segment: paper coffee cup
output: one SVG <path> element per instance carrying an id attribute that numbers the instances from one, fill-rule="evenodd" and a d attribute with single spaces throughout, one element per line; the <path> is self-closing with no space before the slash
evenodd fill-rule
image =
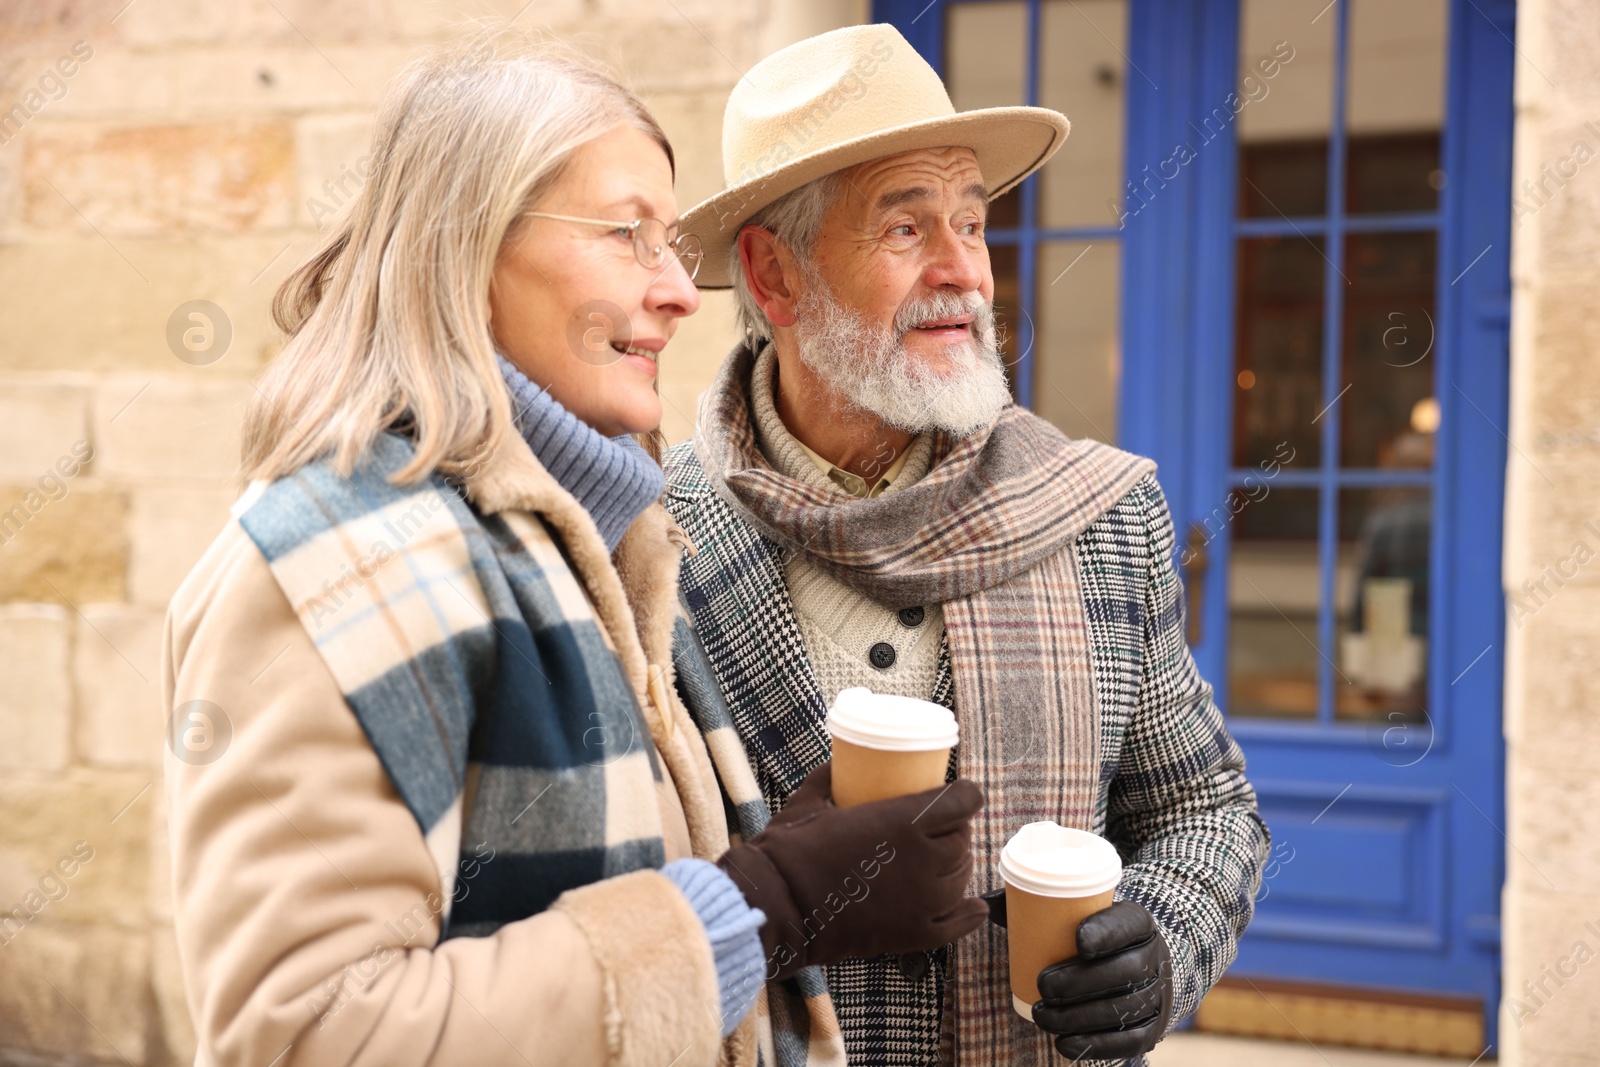
<path id="1" fill-rule="evenodd" d="M 832 793 L 834 804 L 843 807 L 919 792 L 944 785 L 950 750 L 958 741 L 959 729 L 953 713 L 942 705 L 911 698 L 876 693 L 857 686 L 840 691 L 824 722 L 832 738 Z"/>
<path id="2" fill-rule="evenodd" d="M 1023 825 L 1003 848 L 999 868 L 1006 890 L 1009 968 L 1014 1010 L 1031 1021 L 1033 1004 L 1041 998 L 1036 979 L 1043 968 L 1077 955 L 1076 933 L 1081 919 L 1112 904 L 1113 891 L 1120 881 L 1123 864 L 1113 844 L 1095 834 L 1045 821 Z"/>

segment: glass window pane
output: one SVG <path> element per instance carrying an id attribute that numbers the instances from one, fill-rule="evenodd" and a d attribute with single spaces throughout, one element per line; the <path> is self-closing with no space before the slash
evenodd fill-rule
<path id="1" fill-rule="evenodd" d="M 1009 0 L 1005 2 L 976 2 L 952 3 L 945 5 L 946 32 L 944 81 L 956 110 L 1019 106 L 1026 101 L 1026 3 Z M 987 226 L 996 229 L 1020 226 L 1020 198 L 1015 190 L 991 203 Z"/>
<path id="2" fill-rule="evenodd" d="M 1327 204 L 1327 141 L 1299 140 L 1242 145 L 1240 157 L 1240 217 L 1296 218 L 1324 214 Z"/>
<path id="3" fill-rule="evenodd" d="M 1227 502 L 1233 537 L 1229 574 L 1229 714 L 1234 716 L 1315 719 L 1318 706 L 1319 651 L 1317 615 L 1321 597 L 1317 542 L 1317 490 L 1276 488 L 1267 480 L 1261 486 L 1235 489 Z"/>
<path id="4" fill-rule="evenodd" d="M 1117 241 L 1049 243 L 1039 249 L 1036 303 L 1036 343 L 1034 353 L 1034 411 L 1074 438 L 1090 437 L 1110 443 L 1116 442 L 1118 385 L 1120 373 L 1119 327 L 1120 247 Z"/>
<path id="5" fill-rule="evenodd" d="M 1217 137 L 1229 123 L 1237 121 L 1241 156 L 1240 209 L 1243 216 L 1315 215 L 1326 210 L 1325 160 L 1332 120 L 1336 8 L 1323 0 L 1241 0 L 1238 86 L 1232 97 L 1216 103 L 1195 132 L 1206 142 Z"/>
<path id="6" fill-rule="evenodd" d="M 944 80 L 954 106 L 959 111 L 982 108 L 1018 106 L 1025 103 L 1026 43 L 1026 4 L 1017 0 L 1002 2 L 978 2 L 950 3 L 945 6 L 946 31 Z"/>
<path id="7" fill-rule="evenodd" d="M 1354 213 L 1434 209 L 1444 177 L 1440 168 L 1439 133 L 1443 122 L 1448 8 L 1445 0 L 1351 0 L 1347 121 L 1349 140 L 1348 181 L 1349 212 Z"/>
<path id="8" fill-rule="evenodd" d="M 1437 207 L 1438 191 L 1443 185 L 1443 173 L 1439 168 L 1439 133 L 1351 136 L 1347 147 L 1348 161 L 1347 214 L 1356 215 L 1404 211 L 1430 211 Z"/>
<path id="9" fill-rule="evenodd" d="M 1434 396 L 1434 309 L 1436 233 L 1354 234 L 1347 239 L 1345 273 L 1348 278 L 1344 327 L 1344 383 L 1349 386 L 1338 407 L 1341 424 L 1341 464 L 1348 467 L 1423 468 L 1431 467 L 1433 434 L 1438 422 L 1438 405 Z"/>
<path id="10" fill-rule="evenodd" d="M 1336 716 L 1343 719 L 1390 719 L 1399 724 L 1425 721 L 1431 514 L 1430 492 L 1424 488 L 1346 489 L 1340 492 L 1339 572 L 1337 578 L 1338 671 L 1335 676 Z"/>
<path id="11" fill-rule="evenodd" d="M 994 304 L 1002 356 L 1008 371 L 1008 378 L 1014 397 L 1016 392 L 1016 370 L 1020 357 L 1019 339 L 1021 312 L 1018 248 L 1014 245 L 989 245 L 989 251 L 994 283 Z"/>
<path id="12" fill-rule="evenodd" d="M 1126 90 L 1127 0 L 1044 0 L 1040 16 L 1040 104 L 1066 113 L 1073 127 L 1065 146 L 1040 173 L 1040 219 L 1044 227 L 1101 226 L 1115 223 L 1121 218 Z"/>
<path id="13" fill-rule="evenodd" d="M 1234 466 L 1247 468 L 1273 456 L 1287 444 L 1301 465 L 1315 465 L 1320 461 L 1320 426 L 1315 422 L 1322 407 L 1322 340 L 1324 259 L 1322 238 L 1250 238 L 1239 241 L 1234 396 Z"/>

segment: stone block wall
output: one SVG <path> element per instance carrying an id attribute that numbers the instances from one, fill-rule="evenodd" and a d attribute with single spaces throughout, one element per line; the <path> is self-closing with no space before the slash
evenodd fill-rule
<path id="1" fill-rule="evenodd" d="M 181 0 L 8 0 L 0 5 L 0 586 L 0 913 L 0 1063 L 161 1065 L 192 1062 L 194 1048 L 173 941 L 161 761 L 166 714 L 159 701 L 160 633 L 166 601 L 221 526 L 236 492 L 239 422 L 253 378 L 281 345 L 268 314 L 273 289 L 313 246 L 319 225 L 354 192 L 353 166 L 368 150 L 372 110 L 385 83 L 414 53 L 485 15 L 545 28 L 605 58 L 645 97 L 676 145 L 680 209 L 721 188 L 720 117 L 730 87 L 760 56 L 797 38 L 864 18 L 865 0 Z M 697 399 L 732 339 L 731 302 L 711 294 L 665 353 L 663 383 L 668 438 L 688 436 Z M 226 351 L 209 362 L 169 342 L 175 311 L 197 299 L 216 305 L 213 339 L 231 331 Z"/>
<path id="2" fill-rule="evenodd" d="M 1513 248 L 1512 393 L 1504 581 L 1508 597 L 1506 701 L 1508 847 L 1503 919 L 1505 954 L 1500 1056 L 1504 1064 L 1561 1067 L 1600 1065 L 1600 676 L 1595 669 L 1600 641 L 1600 338 L 1600 162 L 1600 8 L 1588 0 L 1522 0 L 1518 3 Z"/>

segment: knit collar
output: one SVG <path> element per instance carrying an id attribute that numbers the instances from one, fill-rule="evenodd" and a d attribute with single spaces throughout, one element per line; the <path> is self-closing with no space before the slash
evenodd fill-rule
<path id="1" fill-rule="evenodd" d="M 821 488 L 829 489 L 857 499 L 867 498 L 866 494 L 851 493 L 843 487 L 833 475 L 822 470 L 783 422 L 776 409 L 775 392 L 778 366 L 775 347 L 769 342 L 756 357 L 750 381 L 750 412 L 761 451 L 774 469 L 796 480 Z M 935 434 L 923 433 L 912 439 L 898 462 L 899 470 L 878 495 L 884 495 L 913 485 L 928 473 L 933 464 Z"/>
<path id="2" fill-rule="evenodd" d="M 497 354 L 499 367 L 512 399 L 514 419 L 520 433 L 547 472 L 589 512 L 609 552 L 614 551 L 628 528 L 665 491 L 664 474 L 653 458 L 629 435 L 607 438 L 567 410 L 549 392 L 532 381 L 502 355 Z"/>

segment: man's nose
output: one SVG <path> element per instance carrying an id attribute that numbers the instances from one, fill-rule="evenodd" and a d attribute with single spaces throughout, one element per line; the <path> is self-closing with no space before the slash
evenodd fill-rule
<path id="1" fill-rule="evenodd" d="M 938 229 L 929 241 L 923 279 L 926 285 L 933 289 L 954 288 L 961 292 L 971 292 L 980 289 L 984 277 L 985 251 L 980 243 L 975 247 L 972 238 L 963 239 L 952 227 L 946 226 Z"/>

